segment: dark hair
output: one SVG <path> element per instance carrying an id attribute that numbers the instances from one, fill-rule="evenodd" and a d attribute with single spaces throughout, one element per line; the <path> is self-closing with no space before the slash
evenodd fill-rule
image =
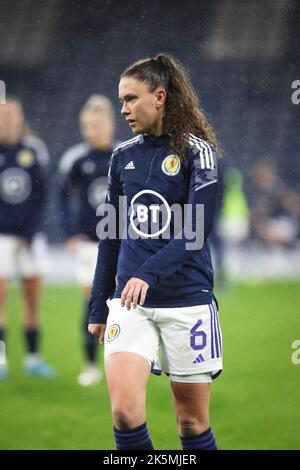
<path id="1" fill-rule="evenodd" d="M 189 133 L 195 134 L 211 143 L 218 151 L 219 149 L 217 138 L 203 111 L 196 92 L 182 64 L 176 58 L 169 54 L 165 53 L 159 53 L 153 58 L 149 58 L 141 59 L 125 69 L 120 78 L 127 76 L 135 77 L 138 80 L 147 83 L 151 92 L 161 86 L 167 91 L 166 106 L 166 114 L 164 124 L 165 132 L 171 135 L 171 149 L 183 160 L 187 144 L 187 138 Z"/>

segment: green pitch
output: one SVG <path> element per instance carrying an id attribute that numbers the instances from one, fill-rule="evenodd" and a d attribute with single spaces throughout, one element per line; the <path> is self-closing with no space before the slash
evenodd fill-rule
<path id="1" fill-rule="evenodd" d="M 211 421 L 220 449 L 300 449 L 299 429 L 300 415 L 300 365 L 292 365 L 292 341 L 300 338 L 300 318 L 299 314 L 300 294 L 299 282 L 289 283 L 272 283 L 235 285 L 226 292 L 218 292 L 221 309 L 220 314 L 224 344 L 224 373 L 214 382 L 211 406 Z M 81 296 L 77 287 L 46 287 L 43 296 L 43 351 L 45 359 L 59 371 L 59 378 L 55 380 L 46 380 L 24 377 L 22 369 L 23 339 L 20 332 L 20 303 L 17 289 L 13 287 L 9 292 L 8 314 L 9 334 L 7 339 L 10 379 L 0 382 L 0 449 L 113 449 L 114 445 L 109 401 L 105 383 L 89 388 L 82 388 L 76 384 L 76 378 L 82 366 L 79 326 L 81 321 Z M 180 449 L 168 380 L 163 377 L 151 377 L 148 395 L 148 423 L 154 446 L 158 449 Z"/>

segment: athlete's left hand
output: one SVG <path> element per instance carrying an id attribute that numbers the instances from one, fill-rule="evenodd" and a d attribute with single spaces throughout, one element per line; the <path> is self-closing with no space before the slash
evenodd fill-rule
<path id="1" fill-rule="evenodd" d="M 138 278 L 132 277 L 127 283 L 122 292 L 121 297 L 121 305 L 122 307 L 126 306 L 127 310 L 130 310 L 132 304 L 133 309 L 134 307 L 135 309 L 138 303 L 138 299 L 140 298 L 139 305 L 143 305 L 145 301 L 146 295 L 149 288 L 149 284 L 142 280 Z"/>

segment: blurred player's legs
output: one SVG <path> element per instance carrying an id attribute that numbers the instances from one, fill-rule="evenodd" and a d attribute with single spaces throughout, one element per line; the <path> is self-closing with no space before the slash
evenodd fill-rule
<path id="1" fill-rule="evenodd" d="M 99 348 L 99 342 L 87 331 L 88 321 L 88 309 L 87 305 L 93 280 L 98 251 L 98 245 L 99 241 L 96 232 L 96 228 L 99 221 L 97 217 L 97 207 L 105 201 L 107 185 L 107 174 L 113 146 L 115 123 L 113 106 L 108 97 L 101 95 L 91 95 L 81 109 L 79 116 L 80 126 L 83 140 L 80 144 L 73 146 L 62 156 L 59 166 L 59 201 L 62 226 L 66 239 L 67 247 L 77 260 L 76 272 L 78 280 L 83 290 L 84 297 L 83 328 L 82 337 L 86 364 L 84 370 L 78 377 L 78 384 L 85 386 L 95 384 L 101 380 L 101 374 L 97 362 L 97 355 Z"/>
<path id="2" fill-rule="evenodd" d="M 5 314 L 4 308 L 5 308 L 6 286 L 6 280 L 2 278 L 0 278 L 0 342 L 1 340 L 5 346 L 6 335 Z M 0 356 L 0 380 L 8 377 L 8 373 L 6 365 L 5 351 L 4 347 L 3 347 L 0 352 L 2 356 L 1 358 Z"/>
<path id="3" fill-rule="evenodd" d="M 39 303 L 42 284 L 42 276 L 45 272 L 47 262 L 43 244 L 40 239 L 34 239 L 30 245 L 26 243 L 18 237 L 7 235 L 0 235 L 0 254 L 2 262 L 0 268 L 0 340 L 5 341 L 5 299 L 6 285 L 7 281 L 13 278 L 21 278 L 24 307 L 24 312 L 23 325 L 26 349 L 26 354 L 24 366 L 25 372 L 29 375 L 35 375 L 48 378 L 55 377 L 55 371 L 42 360 L 39 353 L 39 339 L 40 335 L 39 314 Z M 2 373 L 1 375 L 7 376 L 7 369 L 6 374 Z"/>
<path id="4" fill-rule="evenodd" d="M 149 363 L 143 356 L 129 352 L 116 352 L 107 356 L 105 362 L 106 377 L 111 401 L 113 419 L 114 423 L 114 432 L 116 444 L 118 450 L 143 449 L 153 449 L 152 443 L 147 430 L 146 421 L 146 391 L 148 379 L 151 371 Z"/>
<path id="5" fill-rule="evenodd" d="M 24 316 L 23 323 L 25 343 L 27 352 L 24 363 L 24 368 L 27 375 L 32 376 L 38 376 L 48 378 L 52 378 L 56 375 L 55 371 L 42 360 L 39 352 L 40 324 L 40 297 L 42 285 L 42 276 L 48 271 L 48 258 L 46 242 L 42 235 L 38 234 L 34 238 L 30 246 L 20 246 L 17 253 L 18 273 L 22 280 L 22 287 L 24 306 Z"/>
<path id="6" fill-rule="evenodd" d="M 88 319 L 89 315 L 88 304 L 90 292 L 90 287 L 83 288 L 84 298 L 83 321 L 82 327 L 83 343 L 85 358 L 85 367 L 83 371 L 79 374 L 78 379 L 78 383 L 83 386 L 87 386 L 95 384 L 99 382 L 102 378 L 102 374 L 98 367 L 97 360 L 97 355 L 99 344 L 96 338 L 88 332 Z"/>
<path id="7" fill-rule="evenodd" d="M 35 375 L 50 378 L 54 377 L 56 375 L 54 369 L 47 365 L 41 358 L 39 352 L 40 324 L 39 316 L 40 306 L 40 296 L 42 283 L 42 279 L 37 276 L 36 277 L 26 278 L 22 278 L 22 285 L 24 304 L 24 321 L 23 325 L 26 348 L 27 353 L 25 358 L 24 367 L 27 375 Z"/>
<path id="8" fill-rule="evenodd" d="M 0 257 L 1 261 L 0 266 L 0 340 L 6 343 L 6 319 L 5 308 L 6 296 L 7 280 L 12 277 L 16 269 L 15 255 L 16 247 L 16 242 L 15 237 L 0 234 Z M 6 365 L 6 361 L 2 361 L 2 365 L 0 367 L 0 379 L 7 378 L 8 376 L 8 370 Z"/>
<path id="9" fill-rule="evenodd" d="M 83 318 L 82 327 L 83 344 L 85 359 L 85 365 L 84 370 L 78 375 L 78 383 L 83 386 L 89 386 L 97 383 L 102 379 L 102 374 L 97 363 L 98 350 L 99 344 L 96 338 L 88 332 L 88 325 L 89 311 L 88 304 L 97 256 L 98 245 L 97 242 L 85 241 L 78 242 L 76 253 L 76 275 L 81 286 L 84 298 Z"/>

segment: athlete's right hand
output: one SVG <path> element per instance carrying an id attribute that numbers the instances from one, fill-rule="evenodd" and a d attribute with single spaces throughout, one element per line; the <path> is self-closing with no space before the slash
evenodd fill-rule
<path id="1" fill-rule="evenodd" d="M 99 342 L 100 344 L 104 344 L 104 337 L 106 328 L 106 324 L 89 324 L 88 326 L 88 330 L 90 334 L 99 338 Z"/>

